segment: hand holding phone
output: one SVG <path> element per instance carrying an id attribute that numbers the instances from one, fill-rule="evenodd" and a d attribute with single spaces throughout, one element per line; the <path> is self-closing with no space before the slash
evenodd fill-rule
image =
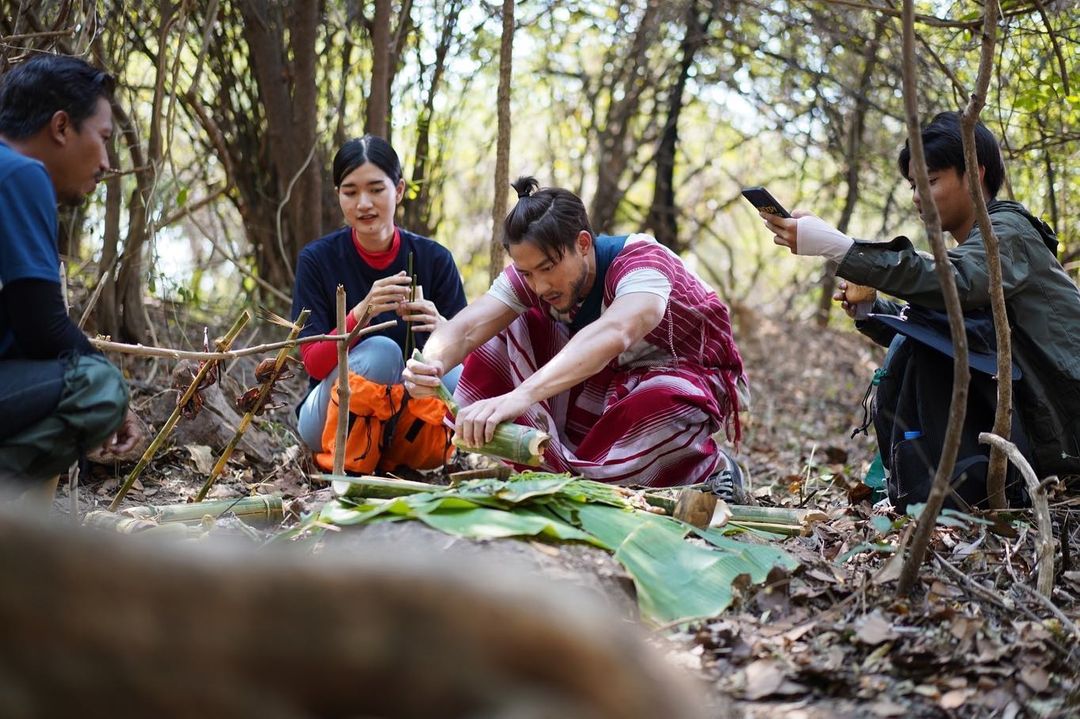
<path id="1" fill-rule="evenodd" d="M 784 218 L 791 218 L 790 213 L 772 196 L 770 192 L 763 187 L 759 186 L 744 188 L 741 193 L 744 197 L 760 211 L 775 215 Z"/>

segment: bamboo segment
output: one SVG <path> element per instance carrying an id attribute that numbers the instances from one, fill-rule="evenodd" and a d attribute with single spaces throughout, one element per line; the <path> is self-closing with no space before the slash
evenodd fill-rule
<path id="1" fill-rule="evenodd" d="M 436 491 L 446 488 L 426 483 L 366 475 L 360 476 L 334 475 L 314 473 L 310 475 L 313 479 L 330 482 L 336 496 L 388 499 L 425 492 Z"/>
<path id="2" fill-rule="evenodd" d="M 511 468 L 505 465 L 500 465 L 478 469 L 455 472 L 449 475 L 451 486 L 464 481 L 479 479 L 495 479 L 503 481 L 508 480 L 512 473 Z"/>
<path id="3" fill-rule="evenodd" d="M 136 465 L 126 478 L 121 488 L 108 507 L 109 511 L 115 511 L 124 497 L 160 448 L 174 428 L 181 415 L 182 408 L 190 401 L 206 374 L 215 366 L 220 363 L 221 359 L 209 359 L 201 366 L 187 389 L 178 401 L 174 410 Z M 244 310 L 223 338 L 214 343 L 219 352 L 228 350 L 241 331 L 251 319 L 250 312 Z"/>
<path id="4" fill-rule="evenodd" d="M 504 421 L 496 427 L 493 440 L 479 447 L 470 447 L 462 445 L 455 436 L 452 441 L 455 446 L 468 451 L 534 467 L 540 466 L 543 455 L 551 439 L 549 434 L 537 429 Z M 448 406 L 452 414 L 456 416 L 459 407 L 445 386 L 440 383 L 436 391 L 438 395 Z M 424 362 L 422 354 L 417 349 L 412 356 L 419 361 Z"/>
<path id="5" fill-rule="evenodd" d="M 336 432 L 336 441 L 333 465 L 335 475 L 344 475 L 346 440 L 348 424 L 351 388 L 349 381 L 349 369 L 348 364 L 349 342 L 340 342 L 337 347 L 338 361 L 338 404 L 339 408 Z M 338 334 L 346 335 L 346 294 L 343 285 L 338 284 L 336 292 L 337 310 L 337 322 Z"/>
<path id="6" fill-rule="evenodd" d="M 178 523 L 161 525 L 152 520 L 126 516 L 104 510 L 98 510 L 87 513 L 83 519 L 83 526 L 112 531 L 122 534 L 180 535 L 185 537 L 190 531 L 189 527 Z"/>
<path id="7" fill-rule="evenodd" d="M 202 502 L 211 487 L 224 468 L 226 463 L 254 418 L 255 414 L 264 404 L 292 348 L 290 345 L 279 350 L 275 361 L 274 370 L 263 384 L 257 399 L 253 406 L 243 417 L 234 435 L 218 460 L 206 481 L 197 494 L 195 501 Z M 303 327 L 310 312 L 308 309 L 303 309 L 294 323 L 287 340 L 294 340 Z"/>
<path id="8" fill-rule="evenodd" d="M 257 495 L 234 500 L 218 500 L 200 503 L 187 503 L 158 506 L 139 506 L 127 508 L 118 513 L 98 511 L 88 513 L 83 521 L 85 525 L 126 534 L 140 533 L 151 530 L 164 530 L 164 525 L 200 524 L 207 516 L 216 519 L 226 514 L 232 514 L 246 522 L 269 525 L 280 523 L 284 515 L 281 495 Z"/>
<path id="9" fill-rule="evenodd" d="M 154 521 L 161 524 L 170 523 L 199 523 L 207 516 L 217 519 L 226 514 L 232 514 L 246 521 L 274 524 L 283 520 L 283 503 L 280 495 L 256 495 L 237 499 L 228 499 L 197 503 L 186 503 L 158 506 L 144 506 L 128 508 L 121 512 L 126 516 Z"/>
<path id="10" fill-rule="evenodd" d="M 496 427 L 492 441 L 478 447 L 469 447 L 462 444 L 455 435 L 451 442 L 457 447 L 476 453 L 503 459 L 533 467 L 539 467 L 545 450 L 550 442 L 550 437 L 547 433 L 527 426 L 504 422 Z"/>

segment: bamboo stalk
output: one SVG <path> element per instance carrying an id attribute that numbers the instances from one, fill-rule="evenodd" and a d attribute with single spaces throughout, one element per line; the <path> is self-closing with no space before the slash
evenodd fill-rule
<path id="1" fill-rule="evenodd" d="M 550 434 L 537 429 L 504 421 L 496 427 L 492 441 L 478 447 L 463 446 L 455 435 L 451 442 L 456 446 L 471 452 L 494 457 L 533 467 L 540 466 L 543 454 L 551 440 Z M 456 415 L 459 409 L 458 405 L 441 381 L 436 390 L 437 395 L 447 404 L 452 415 Z M 419 350 L 415 350 L 412 357 L 423 363 L 424 359 Z"/>
<path id="2" fill-rule="evenodd" d="M 504 481 L 509 479 L 512 473 L 511 467 L 501 464 L 496 466 L 472 470 L 450 473 L 449 478 L 451 486 L 464 481 L 479 479 L 496 479 Z"/>
<path id="3" fill-rule="evenodd" d="M 808 526 L 816 522 L 828 520 L 828 515 L 818 510 L 775 507 L 764 507 L 741 505 L 729 505 L 731 513 L 731 521 L 740 522 L 758 522 L 782 524 L 796 526 Z"/>
<path id="4" fill-rule="evenodd" d="M 215 500 L 197 503 L 185 503 L 157 506 L 142 506 L 123 509 L 121 514 L 133 518 L 153 521 L 161 524 L 172 523 L 199 523 L 207 516 L 217 518 L 230 513 L 242 519 L 270 524 L 280 522 L 283 518 L 283 505 L 281 495 L 257 495 L 236 499 Z"/>
<path id="5" fill-rule="evenodd" d="M 182 525 L 177 524 L 167 525 L 161 525 L 153 520 L 127 516 L 104 510 L 96 510 L 86 514 L 83 520 L 83 526 L 112 531 L 123 534 L 138 534 L 147 533 L 162 534 L 187 533 L 187 529 Z"/>
<path id="6" fill-rule="evenodd" d="M 761 522 L 740 522 L 730 521 L 726 526 L 731 527 L 768 532 L 776 534 L 780 534 L 788 536 L 807 536 L 810 532 L 809 528 L 804 526 Z"/>
<path id="7" fill-rule="evenodd" d="M 120 503 L 172 431 L 180 417 L 182 409 L 194 395 L 203 379 L 212 368 L 222 361 L 216 357 L 207 360 L 198 371 L 190 384 L 178 401 L 176 406 L 158 434 L 147 448 L 137 464 L 125 479 L 124 483 L 108 507 L 109 511 L 116 511 Z M 251 319 L 250 313 L 244 309 L 223 338 L 216 342 L 216 346 L 219 351 L 227 350 L 243 328 Z"/>
<path id="8" fill-rule="evenodd" d="M 442 486 L 406 480 L 373 476 L 369 475 L 355 476 L 312 473 L 310 478 L 331 483 L 333 490 L 337 496 L 388 499 L 419 493 L 443 490 L 448 488 Z"/>
<path id="9" fill-rule="evenodd" d="M 407 322 L 406 342 L 403 355 L 406 361 L 411 357 L 415 347 L 415 335 L 413 329 L 413 323 Z M 411 279 L 409 300 L 410 304 L 416 301 L 416 276 L 414 273 L 414 255 L 411 251 L 408 256 L 408 274 Z"/>
<path id="10" fill-rule="evenodd" d="M 304 338 L 257 345 L 238 350 L 210 352 L 190 351 L 120 343 L 99 339 L 90 339 L 91 344 L 103 352 L 111 352 L 136 356 L 169 358 L 174 359 L 188 359 L 201 361 L 214 359 L 231 360 L 246 356 L 256 355 L 309 343 L 327 341 L 351 343 L 356 337 L 392 327 L 396 325 L 396 321 L 389 321 L 366 327 L 359 325 L 346 337 L 338 334 L 312 335 Z"/>
<path id="11" fill-rule="evenodd" d="M 337 390 L 338 412 L 336 432 L 336 440 L 333 465 L 335 475 L 344 475 L 345 454 L 350 402 L 351 388 L 349 381 L 349 369 L 348 365 L 349 343 L 343 342 L 338 344 L 337 351 L 338 356 L 337 371 L 338 375 Z M 337 313 L 338 335 L 346 335 L 346 293 L 343 285 L 338 284 L 336 291 Z"/>
<path id="12" fill-rule="evenodd" d="M 284 346 L 278 351 L 273 371 L 262 385 L 259 395 L 249 411 L 245 413 L 234 435 L 213 468 L 210 475 L 197 494 L 195 501 L 202 502 L 208 492 L 224 468 L 228 460 L 251 423 L 256 413 L 264 404 L 291 350 L 291 346 Z M 293 340 L 303 327 L 311 310 L 304 309 L 300 313 L 290 332 L 288 340 Z"/>

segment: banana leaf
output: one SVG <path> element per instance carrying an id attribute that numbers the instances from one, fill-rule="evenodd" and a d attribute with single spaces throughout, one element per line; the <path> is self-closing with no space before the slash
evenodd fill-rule
<path id="1" fill-rule="evenodd" d="M 438 511 L 420 515 L 419 519 L 433 528 L 458 536 L 480 539 L 492 539 L 516 536 L 542 536 L 559 540 L 575 540 L 598 544 L 592 536 L 552 516 L 544 516 L 524 509 L 512 512 L 481 507 L 472 509 Z"/>
<path id="2" fill-rule="evenodd" d="M 545 473 L 528 473 L 507 481 L 484 479 L 463 482 L 455 487 L 434 487 L 429 491 L 386 499 L 339 499 L 325 504 L 317 520 L 324 524 L 348 525 L 413 519 L 452 535 L 480 539 L 494 539 L 517 536 L 536 536 L 554 540 L 587 542 L 612 552 L 633 579 L 643 619 L 654 624 L 679 623 L 718 615 L 732 603 L 732 583 L 740 576 L 749 576 L 754 583 L 764 581 L 773 567 L 792 568 L 798 563 L 774 546 L 741 542 L 724 536 L 721 530 L 699 530 L 671 517 L 631 509 L 623 490 L 589 480 Z M 705 544 L 685 541 L 692 530 Z"/>

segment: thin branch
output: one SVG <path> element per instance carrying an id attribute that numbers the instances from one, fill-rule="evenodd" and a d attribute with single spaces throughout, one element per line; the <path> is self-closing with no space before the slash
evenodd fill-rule
<path id="1" fill-rule="evenodd" d="M 980 21 L 955 21 L 922 14 L 912 14 L 914 22 L 934 27 L 965 29 L 974 29 L 980 25 Z M 903 12 L 892 8 L 872 5 L 854 0 L 829 0 L 830 4 L 845 6 L 870 12 L 877 13 L 896 18 L 904 17 Z"/>
<path id="2" fill-rule="evenodd" d="M 1040 0 L 1033 0 L 1046 28 L 1048 38 L 1053 48 L 1059 67 L 1063 88 L 1063 93 L 1066 97 L 1070 95 L 1069 75 L 1064 55 L 1060 46 L 1055 32 L 1050 22 L 1044 3 Z"/>
<path id="3" fill-rule="evenodd" d="M 32 39 L 59 37 L 72 37 L 75 33 L 75 29 L 67 29 L 63 30 L 38 32 L 5 36 L 0 36 L 0 44 L 5 44 Z"/>
<path id="4" fill-rule="evenodd" d="M 938 278 L 947 312 L 954 351 L 953 383 L 948 425 L 934 478 L 898 582 L 898 593 L 908 595 L 916 581 L 944 500 L 948 493 L 958 451 L 966 409 L 970 376 L 966 333 L 952 265 L 946 253 L 939 214 L 931 192 L 919 118 L 916 68 L 913 0 L 903 0 L 903 94 L 910 152 L 910 175 L 914 178 L 919 196 L 923 198 L 922 212 L 935 260 L 935 271 Z"/>
<path id="5" fill-rule="evenodd" d="M 1012 399 L 1012 361 L 1010 328 L 1003 290 L 1000 250 L 1000 243 L 989 216 L 980 176 L 977 170 L 979 163 L 975 141 L 975 128 L 984 105 L 992 71 L 997 19 L 999 8 L 997 0 L 987 0 L 985 7 L 985 20 L 976 85 L 963 112 L 961 119 L 962 144 L 966 167 L 971 168 L 965 175 L 977 222 L 984 245 L 989 279 L 989 293 L 997 343 L 997 400 L 993 433 L 1000 437 L 1011 437 Z M 996 446 L 992 449 L 987 476 L 987 491 L 990 508 L 1001 509 L 1007 505 L 1004 488 L 1007 465 L 1004 453 Z"/>
<path id="6" fill-rule="evenodd" d="M 349 335 L 330 334 L 314 335 L 302 338 L 258 345 L 238 350 L 219 352 L 205 352 L 180 350 L 119 343 L 95 338 L 90 340 L 91 344 L 103 352 L 112 352 L 137 356 L 200 360 L 219 359 L 223 360 L 266 353 L 298 345 L 321 341 L 350 342 L 358 336 L 362 336 L 395 326 L 397 322 L 392 320 L 362 328 L 358 325 Z"/>
<path id="7" fill-rule="evenodd" d="M 282 225 L 281 221 L 283 208 L 289 203 L 295 185 L 308 166 L 311 162 L 318 144 L 317 138 L 313 143 L 307 157 L 300 167 L 289 181 L 285 195 L 277 207 L 276 220 L 277 242 L 281 257 L 291 277 L 295 279 L 295 273 L 288 255 L 285 250 L 282 232 Z"/>

